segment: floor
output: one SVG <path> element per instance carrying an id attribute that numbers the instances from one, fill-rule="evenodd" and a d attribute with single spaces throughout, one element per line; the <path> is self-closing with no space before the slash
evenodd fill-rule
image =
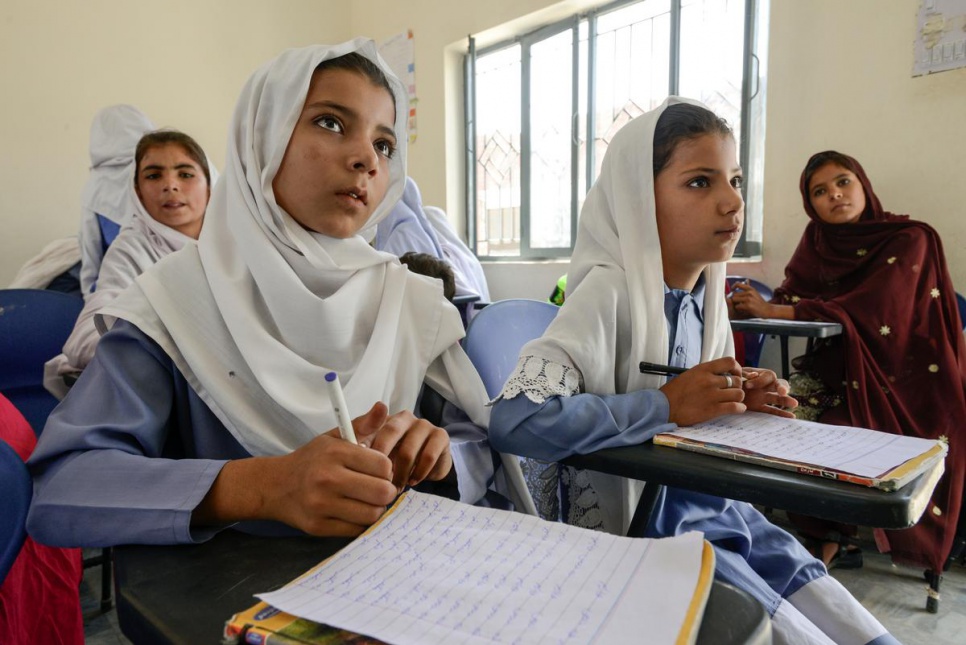
<path id="1" fill-rule="evenodd" d="M 860 536 L 864 553 L 864 565 L 861 569 L 851 570 L 832 569 L 832 574 L 902 642 L 908 645 L 958 645 L 966 641 L 966 567 L 958 563 L 945 573 L 941 589 L 941 600 L 938 614 L 930 614 L 925 611 L 926 587 L 921 570 L 894 566 L 887 556 L 876 553 L 869 534 L 862 532 Z M 86 645 L 125 645 L 131 643 L 119 631 L 115 609 L 101 615 L 98 611 L 100 580 L 100 568 L 86 570 L 82 593 L 82 605 L 85 617 Z M 771 515 L 775 523 L 785 526 L 785 520 L 780 511 Z"/>

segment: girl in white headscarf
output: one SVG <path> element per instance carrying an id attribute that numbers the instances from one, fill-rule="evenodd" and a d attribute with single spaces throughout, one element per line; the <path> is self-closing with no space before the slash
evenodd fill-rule
<path id="1" fill-rule="evenodd" d="M 58 398 L 63 398 L 68 390 L 65 379 L 75 379 L 91 360 L 100 336 L 95 326 L 94 316 L 133 282 L 135 278 L 162 258 L 198 238 L 210 194 L 211 174 L 205 153 L 193 138 L 175 130 L 162 130 L 143 135 L 134 149 L 135 163 L 128 184 L 133 213 L 105 254 L 101 265 L 96 292 L 90 294 L 60 355 L 50 360 L 45 366 L 45 387 Z"/>
<path id="2" fill-rule="evenodd" d="M 31 462 L 36 484 L 28 529 L 47 543 L 94 544 L 195 542 L 236 521 L 267 520 L 318 535 L 356 535 L 374 521 L 402 488 L 427 482 L 472 502 L 482 497 L 493 475 L 493 458 L 481 426 L 487 422 L 485 388 L 458 343 L 463 331 L 457 310 L 443 298 L 440 282 L 408 272 L 392 255 L 376 251 L 365 241 L 402 193 L 405 177 L 406 93 L 369 40 L 357 39 L 340 45 L 288 50 L 255 72 L 243 90 L 232 119 L 225 172 L 213 191 L 200 241 L 160 261 L 102 313 L 102 323 L 115 325 L 102 337 L 94 359 L 48 422 Z M 471 418 L 440 428 L 412 414 L 424 382 Z M 338 439 L 336 415 L 323 383 L 331 370 L 340 376 L 360 446 Z"/>
<path id="3" fill-rule="evenodd" d="M 524 346 L 517 368 L 494 406 L 490 429 L 493 442 L 500 450 L 551 461 L 604 448 L 638 444 L 667 429 L 749 409 L 791 417 L 783 407 L 794 407 L 786 383 L 767 370 L 743 371 L 733 357 L 733 344 L 724 297 L 725 262 L 731 257 L 743 223 L 741 180 L 733 135 L 725 122 L 699 104 L 672 97 L 662 105 L 625 125 L 610 142 L 598 180 L 585 199 L 569 274 L 567 300 L 543 337 Z M 716 577 L 743 588 L 760 600 L 772 616 L 776 643 L 895 643 L 890 634 L 789 534 L 772 525 L 749 504 L 668 487 L 658 500 L 645 533 L 658 538 L 698 529 L 716 549 Z M 601 474 L 561 468 L 563 517 L 570 523 L 622 533 L 626 532 L 640 492 L 640 484 Z M 691 369 L 674 378 L 640 373 L 640 361 Z"/>
<path id="4" fill-rule="evenodd" d="M 134 153 L 137 142 L 144 134 L 157 129 L 150 119 L 134 106 L 121 104 L 100 109 L 92 121 L 89 146 L 91 164 L 90 175 L 83 192 L 79 243 L 81 251 L 81 290 L 86 300 L 94 290 L 105 251 L 122 226 L 128 222 L 136 205 L 130 187 L 135 168 Z M 105 241 L 103 233 L 106 229 L 112 237 Z"/>

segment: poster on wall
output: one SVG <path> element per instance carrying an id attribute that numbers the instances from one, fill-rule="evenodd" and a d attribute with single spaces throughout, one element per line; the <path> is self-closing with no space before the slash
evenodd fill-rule
<path id="1" fill-rule="evenodd" d="M 396 75 L 406 87 L 409 97 L 409 109 L 407 123 L 410 143 L 415 142 L 417 133 L 416 124 L 416 110 L 417 100 L 415 82 L 415 64 L 413 30 L 408 30 L 389 38 L 378 45 L 378 49 L 380 54 Z"/>
<path id="2" fill-rule="evenodd" d="M 926 74 L 966 67 L 966 0 L 921 0 L 918 13 L 914 55 L 913 76 L 920 76 Z"/>

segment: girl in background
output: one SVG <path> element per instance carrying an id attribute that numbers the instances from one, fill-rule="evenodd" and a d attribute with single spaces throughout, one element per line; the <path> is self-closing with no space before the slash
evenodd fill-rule
<path id="1" fill-rule="evenodd" d="M 807 418 L 825 423 L 863 427 L 909 436 L 948 440 L 946 471 L 933 493 L 930 506 L 915 527 L 899 531 L 874 530 L 879 550 L 890 553 L 894 562 L 925 567 L 935 575 L 943 571 L 953 543 L 961 511 L 966 464 L 966 433 L 961 422 L 966 416 L 966 349 L 956 299 L 939 236 L 931 226 L 884 210 L 862 166 L 854 158 L 833 150 L 812 155 L 801 174 L 800 188 L 809 222 L 786 270 L 786 278 L 768 303 L 749 285 L 740 285 L 733 297 L 736 312 L 743 317 L 763 317 L 836 322 L 843 326 L 843 335 L 816 341 L 809 353 L 796 359 L 793 381 Z M 796 515 L 791 517 L 802 532 L 816 542 L 816 554 L 829 563 L 861 566 L 861 555 L 849 546 L 857 527 Z"/>
<path id="2" fill-rule="evenodd" d="M 105 254 L 101 265 L 96 292 L 89 295 L 61 354 L 48 362 L 45 368 L 45 387 L 59 398 L 63 399 L 68 389 L 64 378 L 74 381 L 91 360 L 100 337 L 94 321 L 94 315 L 111 302 L 143 272 L 163 257 L 198 239 L 210 194 L 211 174 L 205 153 L 193 138 L 179 131 L 164 130 L 145 134 L 135 146 L 135 168 L 128 187 L 133 213 Z"/>

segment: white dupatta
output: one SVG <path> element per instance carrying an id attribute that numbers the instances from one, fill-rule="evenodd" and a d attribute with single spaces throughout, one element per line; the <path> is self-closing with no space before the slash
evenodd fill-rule
<path id="1" fill-rule="evenodd" d="M 365 238 L 401 196 L 405 178 L 407 96 L 404 88 L 378 54 L 373 41 L 358 39 L 335 46 L 317 46 L 288 50 L 256 71 L 243 89 L 232 119 L 224 173 L 213 191 L 199 243 L 167 258 L 140 277 L 132 288 L 103 312 L 105 319 L 126 318 L 157 342 L 233 435 L 253 456 L 287 453 L 338 424 L 322 383 L 329 370 L 338 371 L 352 415 L 363 414 L 377 401 L 384 401 L 392 413 L 413 407 L 424 379 L 482 426 L 489 420 L 483 383 L 457 342 L 464 332 L 456 309 L 445 300 L 438 282 L 410 273 L 394 256 L 371 249 Z M 355 51 L 378 64 L 395 91 L 397 149 L 391 161 L 388 193 L 359 234 L 343 241 L 306 231 L 278 206 L 271 186 L 304 103 L 313 71 L 323 61 Z"/>
<path id="2" fill-rule="evenodd" d="M 665 109 L 674 103 L 701 103 L 670 96 L 661 106 L 629 122 L 614 137 L 606 152 L 599 178 L 588 193 L 581 212 L 576 242 L 568 274 L 567 298 L 561 310 L 542 337 L 527 344 L 521 351 L 521 363 L 511 380 L 532 384 L 524 393 L 533 400 L 541 401 L 553 394 L 577 394 L 575 370 L 581 384 L 580 391 L 601 395 L 619 394 L 663 385 L 663 377 L 639 373 L 639 362 L 667 363 L 669 344 L 664 308 L 664 282 L 661 251 L 656 218 L 653 173 L 653 144 L 655 125 Z M 724 295 L 725 263 L 714 263 L 705 268 L 704 332 L 701 362 L 735 353 Z M 641 483 L 591 472 L 590 479 L 600 501 L 605 529 L 625 534 L 642 489 Z M 549 362 L 540 373 L 522 374 L 525 358 L 532 356 Z"/>

